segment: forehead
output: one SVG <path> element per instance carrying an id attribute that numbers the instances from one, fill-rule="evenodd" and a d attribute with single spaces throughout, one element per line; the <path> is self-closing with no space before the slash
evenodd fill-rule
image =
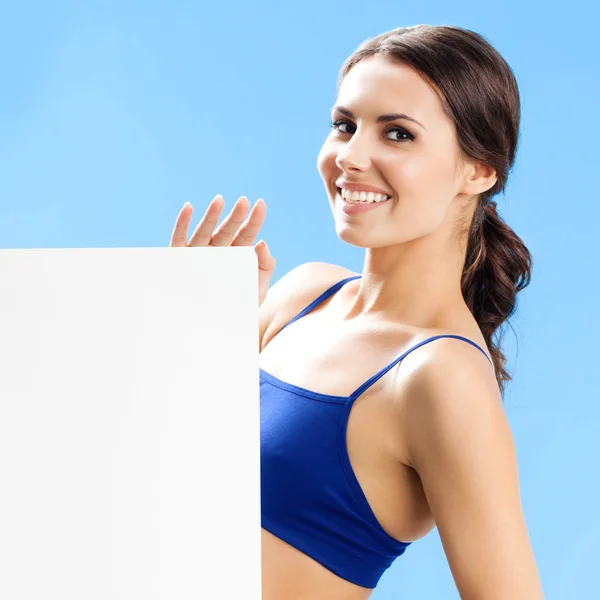
<path id="1" fill-rule="evenodd" d="M 375 112 L 379 114 L 398 112 L 404 112 L 419 120 L 446 119 L 440 99 L 432 88 L 417 71 L 408 66 L 381 56 L 374 56 L 362 60 L 352 68 L 342 81 L 338 93 L 338 103 L 354 111 Z"/>

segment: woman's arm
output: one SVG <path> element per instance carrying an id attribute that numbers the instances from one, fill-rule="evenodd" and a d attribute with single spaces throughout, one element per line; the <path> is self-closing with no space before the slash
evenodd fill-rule
<path id="1" fill-rule="evenodd" d="M 357 274 L 341 266 L 320 262 L 311 262 L 299 265 L 284 275 L 268 289 L 264 301 L 259 308 L 259 350 L 261 351 L 286 322 L 290 320 L 329 287 L 347 277 Z"/>
<path id="2" fill-rule="evenodd" d="M 423 362 L 414 369 L 403 392 L 407 400 L 406 432 L 409 464 L 419 473 L 457 587 L 463 600 L 541 600 L 543 594 L 521 506 L 515 450 L 511 433 L 491 366 L 477 349 L 457 340 L 438 340 Z"/>

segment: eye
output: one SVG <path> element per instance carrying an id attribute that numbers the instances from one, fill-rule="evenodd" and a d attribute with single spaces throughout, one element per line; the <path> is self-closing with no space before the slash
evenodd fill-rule
<path id="1" fill-rule="evenodd" d="M 400 127 L 392 127 L 387 130 L 385 138 L 398 143 L 415 140 L 414 136 L 404 129 Z M 334 130 L 347 135 L 355 133 L 356 127 L 351 122 L 344 120 L 338 120 L 330 123 L 330 127 Z"/>
<path id="2" fill-rule="evenodd" d="M 330 124 L 331 128 L 345 134 L 350 134 L 354 132 L 353 129 L 355 129 L 353 125 L 347 121 L 343 120 L 337 120 Z M 344 127 L 352 129 L 349 131 L 344 129 Z"/>
<path id="3" fill-rule="evenodd" d="M 388 130 L 386 134 L 393 136 L 387 139 L 392 139 L 392 141 L 401 142 L 414 140 L 414 136 L 402 128 L 398 127 L 393 127 Z"/>

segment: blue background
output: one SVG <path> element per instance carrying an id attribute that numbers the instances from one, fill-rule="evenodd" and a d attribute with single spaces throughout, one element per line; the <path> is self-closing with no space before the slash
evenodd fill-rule
<path id="1" fill-rule="evenodd" d="M 213 195 L 222 192 L 229 207 L 239 195 L 265 199 L 269 211 L 262 232 L 278 262 L 275 279 L 303 261 L 327 261 L 362 270 L 362 251 L 339 242 L 316 164 L 318 150 L 328 132 L 338 70 L 346 56 L 365 38 L 399 26 L 419 24 L 456 24 L 486 35 L 513 67 L 522 92 L 523 126 L 518 161 L 505 195 L 498 198 L 500 212 L 530 248 L 535 260 L 533 283 L 520 297 L 519 310 L 504 338 L 514 382 L 508 387 L 506 406 L 518 450 L 523 506 L 547 598 L 588 598 L 596 594 L 599 485 L 598 300 L 598 249 L 600 206 L 598 202 L 600 71 L 596 8 L 576 1 L 551 9 L 547 3 L 458 1 L 409 3 L 373 1 L 315 2 L 298 3 L 192 2 L 3 2 L 0 23 L 0 248 L 167 246 L 176 214 L 186 200 L 193 203 L 198 218 Z M 384 576 L 372 599 L 458 599 L 436 530 L 413 546 Z"/>

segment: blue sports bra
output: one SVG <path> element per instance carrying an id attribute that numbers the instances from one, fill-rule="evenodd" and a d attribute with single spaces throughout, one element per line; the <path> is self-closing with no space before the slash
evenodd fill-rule
<path id="1" fill-rule="evenodd" d="M 320 394 L 285 382 L 260 369 L 261 498 L 261 520 L 263 528 L 312 558 L 341 578 L 366 588 L 374 588 L 385 571 L 411 543 L 396 540 L 386 533 L 371 509 L 350 463 L 346 442 L 347 423 L 353 403 L 365 391 L 413 350 L 438 338 L 449 337 L 464 340 L 479 349 L 489 359 L 484 350 L 467 338 L 454 335 L 437 335 L 417 344 L 372 377 L 348 397 Z M 341 288 L 346 283 L 361 276 L 353 276 L 337 283 L 322 294 L 288 323 L 285 327 L 302 317 Z"/>

